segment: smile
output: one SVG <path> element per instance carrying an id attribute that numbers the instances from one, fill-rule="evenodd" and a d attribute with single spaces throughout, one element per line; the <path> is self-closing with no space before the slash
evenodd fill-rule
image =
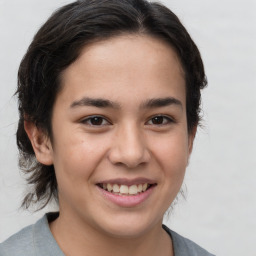
<path id="1" fill-rule="evenodd" d="M 153 184 L 146 183 L 140 184 L 134 184 L 129 186 L 124 184 L 117 184 L 105 183 L 96 184 L 106 191 L 110 192 L 114 194 L 128 196 L 134 196 L 144 192 L 150 188 Z"/>
<path id="2" fill-rule="evenodd" d="M 139 205 L 143 205 L 154 192 L 157 185 L 154 181 L 143 178 L 139 178 L 131 180 L 124 179 L 120 178 L 121 179 L 115 179 L 106 181 L 102 181 L 96 184 L 96 187 L 98 187 L 99 191 L 103 198 L 119 207 L 129 208 L 138 206 Z"/>

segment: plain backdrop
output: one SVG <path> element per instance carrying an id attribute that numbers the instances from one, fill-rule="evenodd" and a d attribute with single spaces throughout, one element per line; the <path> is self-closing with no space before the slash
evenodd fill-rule
<path id="1" fill-rule="evenodd" d="M 204 61 L 209 84 L 203 93 L 204 127 L 198 131 L 192 155 L 185 179 L 187 190 L 187 200 L 180 200 L 174 211 L 166 221 L 171 228 L 182 235 L 191 239 L 217 255 L 248 256 L 256 256 L 255 242 L 256 238 L 256 145 L 256 77 L 256 28 L 256 5 L 254 0 L 243 0 L 238 1 L 230 0 L 215 1 L 211 0 L 167 0 L 162 2 L 177 14 L 200 49 Z M 24 178 L 17 167 L 18 153 L 15 142 L 15 135 L 18 117 L 17 110 L 17 100 L 13 96 L 16 87 L 18 66 L 34 34 L 52 12 L 58 7 L 72 1 L 56 0 L 0 0 L 0 242 L 26 225 L 33 223 L 49 209 L 35 213 L 21 210 L 19 208 L 25 185 Z"/>

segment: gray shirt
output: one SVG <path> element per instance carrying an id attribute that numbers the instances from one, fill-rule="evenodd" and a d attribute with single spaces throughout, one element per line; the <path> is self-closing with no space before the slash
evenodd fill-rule
<path id="1" fill-rule="evenodd" d="M 51 219 L 56 218 L 56 213 L 49 213 L 39 220 L 34 224 L 27 227 L 23 229 L 9 238 L 7 240 L 0 244 L 0 256 L 65 256 L 59 247 L 51 232 L 49 227 L 48 220 Z M 169 234 L 172 239 L 173 243 L 174 251 L 175 256 L 213 256 L 213 254 L 208 253 L 208 252 L 193 242 L 179 235 L 167 227 L 163 225 L 164 230 Z"/>

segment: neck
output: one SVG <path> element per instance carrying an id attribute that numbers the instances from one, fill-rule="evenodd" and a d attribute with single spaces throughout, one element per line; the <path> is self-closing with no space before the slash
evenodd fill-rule
<path id="1" fill-rule="evenodd" d="M 161 222 L 156 225 L 150 230 L 136 237 L 116 237 L 103 233 L 92 227 L 78 222 L 71 218 L 73 222 L 71 222 L 64 216 L 60 216 L 50 224 L 51 231 L 58 244 L 66 256 L 102 256 L 103 254 L 106 256 L 131 256 L 129 255 L 137 256 L 141 255 L 154 256 L 174 256 L 171 239 L 167 233 L 162 228 L 162 224 Z"/>

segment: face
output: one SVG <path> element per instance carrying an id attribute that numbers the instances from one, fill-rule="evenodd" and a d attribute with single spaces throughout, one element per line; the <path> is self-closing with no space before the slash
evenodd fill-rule
<path id="1" fill-rule="evenodd" d="M 55 167 L 58 184 L 60 211 L 60 216 L 75 220 L 85 226 L 89 226 L 101 232 L 115 236 L 136 236 L 153 228 L 161 223 L 164 214 L 178 193 L 182 184 L 185 171 L 192 146 L 193 136 L 189 135 L 187 130 L 185 84 L 183 71 L 177 56 L 170 46 L 159 40 L 147 36 L 127 35 L 117 37 L 93 44 L 84 48 L 79 58 L 64 71 L 62 78 L 62 90 L 58 95 L 53 110 L 52 123 L 53 139 L 50 145 L 48 155 Z"/>

